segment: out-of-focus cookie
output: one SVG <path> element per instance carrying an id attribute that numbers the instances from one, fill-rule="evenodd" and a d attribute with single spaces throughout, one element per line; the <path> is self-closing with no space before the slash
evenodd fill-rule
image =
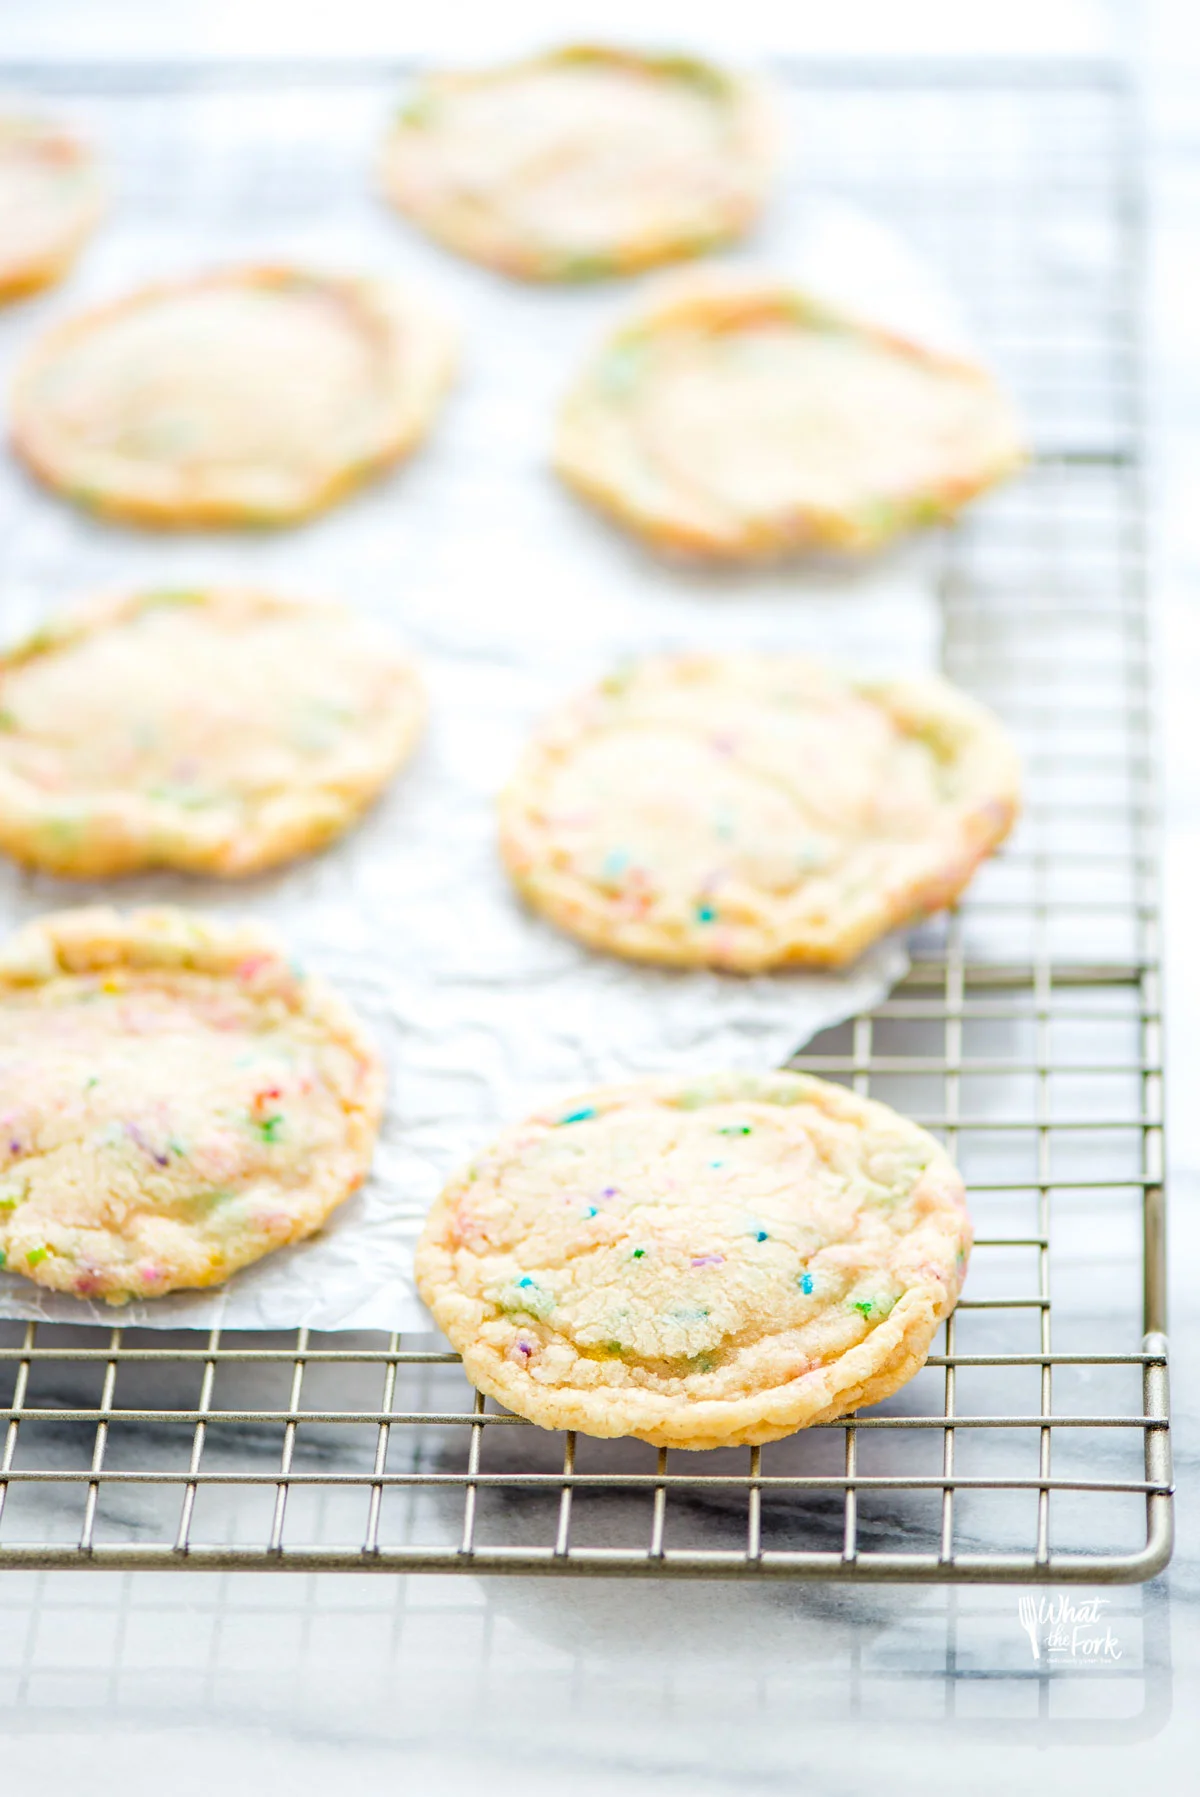
<path id="1" fill-rule="evenodd" d="M 67 130 L 43 120 L 0 115 L 0 302 L 31 293 L 59 279 L 67 271 L 97 221 L 102 205 L 102 185 L 90 150 Z"/>
<path id="2" fill-rule="evenodd" d="M 0 659 L 0 848 L 27 864 L 72 877 L 102 877 L 158 865 L 227 876 L 244 875 L 317 848 L 343 832 L 361 815 L 412 749 L 425 715 L 424 692 L 415 670 L 382 634 L 337 606 L 302 604 L 255 590 L 155 591 L 93 602 L 63 614 Z"/>
<path id="3" fill-rule="evenodd" d="M 771 106 L 757 82 L 691 57 L 646 55 L 615 48 L 577 45 L 499 69 L 431 75 L 400 114 L 386 145 L 383 174 L 387 193 L 395 205 L 450 248 L 511 275 L 536 280 L 570 280 L 625 273 L 707 250 L 745 232 L 760 212 L 776 155 Z"/>
<path id="4" fill-rule="evenodd" d="M 884 680 L 851 678 L 802 655 L 747 653 L 651 657 L 635 663 L 569 703 L 538 730 L 501 802 L 501 849 L 510 874 L 529 902 L 560 926 L 592 946 L 638 960 L 750 972 L 797 963 L 836 966 L 849 962 L 884 932 L 951 903 L 1012 824 L 1019 805 L 1019 764 L 1009 738 L 992 713 L 936 675 Z"/>
<path id="5" fill-rule="evenodd" d="M 255 265 L 147 288 L 55 327 L 35 345 L 18 370 L 11 411 L 13 446 L 43 480 L 92 511 L 162 526 L 283 524 L 320 511 L 356 484 L 409 453 L 426 433 L 453 370 L 453 336 L 443 321 L 394 282 L 325 276 L 285 267 Z"/>
<path id="6" fill-rule="evenodd" d="M 695 276 L 678 282 L 611 336 L 570 393 L 560 415 L 555 452 L 556 469 L 573 487 L 659 548 L 733 560 L 822 548 L 865 551 L 914 526 L 947 520 L 965 503 L 1017 469 L 1025 456 L 1012 405 L 985 370 L 837 314 L 777 281 Z"/>
<path id="7" fill-rule="evenodd" d="M 362 1182 L 370 1164 L 383 1101 L 383 1066 L 348 1007 L 322 981 L 301 974 L 272 937 L 253 926 L 218 924 L 174 908 L 119 914 L 96 907 L 53 914 L 24 928 L 0 949 L 0 1265 L 53 1290 L 115 1303 L 216 1283 L 275 1249 L 312 1234 Z"/>
<path id="8" fill-rule="evenodd" d="M 922 1367 L 936 1329 L 957 1302 L 973 1237 L 961 1180 L 940 1144 L 892 1110 L 812 1077 L 784 1072 L 643 1083 L 595 1090 L 511 1129 L 447 1187 L 432 1209 L 415 1257 L 418 1289 L 479 1389 L 541 1426 L 695 1449 L 768 1442 L 883 1399 Z"/>

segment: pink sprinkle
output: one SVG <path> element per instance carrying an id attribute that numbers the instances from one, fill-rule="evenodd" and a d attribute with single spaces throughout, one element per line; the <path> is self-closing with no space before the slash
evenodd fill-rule
<path id="1" fill-rule="evenodd" d="M 252 979 L 260 970 L 270 964 L 272 957 L 264 954 L 250 957 L 241 963 L 237 969 L 237 977 L 244 980 Z"/>
<path id="2" fill-rule="evenodd" d="M 690 1264 L 694 1267 L 723 1264 L 725 1258 L 721 1253 L 694 1256 Z"/>

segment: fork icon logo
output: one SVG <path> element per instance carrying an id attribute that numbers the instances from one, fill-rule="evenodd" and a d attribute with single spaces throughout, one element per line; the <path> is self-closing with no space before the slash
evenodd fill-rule
<path id="1" fill-rule="evenodd" d="M 1029 1641 L 1033 1660 L 1049 1664 L 1110 1663 L 1123 1658 L 1123 1652 L 1118 1638 L 1102 1615 L 1110 1600 L 1096 1598 L 1072 1602 L 1065 1596 L 1053 1599 L 1023 1593 L 1018 1600 L 1018 1620 Z"/>

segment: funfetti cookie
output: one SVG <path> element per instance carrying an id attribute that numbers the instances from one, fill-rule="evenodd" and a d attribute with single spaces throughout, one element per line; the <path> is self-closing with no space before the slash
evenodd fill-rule
<path id="1" fill-rule="evenodd" d="M 178 909 L 117 913 L 93 907 L 50 915 L 26 927 L 0 948 L 0 1265 L 52 1290 L 115 1303 L 214 1284 L 273 1250 L 312 1234 L 363 1181 L 370 1164 L 383 1101 L 383 1066 L 348 1007 L 323 982 L 300 972 L 273 937 L 253 926 L 219 924 Z"/>
<path id="2" fill-rule="evenodd" d="M 16 298 L 53 283 L 65 274 L 95 225 L 102 207 L 102 186 L 91 151 L 71 133 L 49 122 L 4 114 L 0 118 L 0 302 Z"/>
<path id="3" fill-rule="evenodd" d="M 415 669 L 382 632 L 337 606 L 299 603 L 253 589 L 156 590 L 96 601 L 62 613 L 33 636 L 0 656 L 0 848 L 26 864 L 66 876 L 96 878 L 160 865 L 225 876 L 242 876 L 322 846 L 355 822 L 411 752 L 425 716 L 424 693 Z"/>
<path id="4" fill-rule="evenodd" d="M 675 281 L 609 337 L 570 391 L 560 416 L 553 459 L 569 485 L 658 548 L 729 561 L 818 549 L 871 551 L 905 529 L 950 519 L 965 503 L 1020 467 L 1025 455 L 1020 428 L 1007 397 L 983 369 L 844 316 L 778 281 L 734 276 L 698 275 Z"/>
<path id="5" fill-rule="evenodd" d="M 534 280 L 574 280 L 624 273 L 704 251 L 744 233 L 761 209 L 775 159 L 775 131 L 771 107 L 759 83 L 693 57 L 647 55 L 611 47 L 575 46 L 512 65 L 475 72 L 439 73 L 426 78 L 401 113 L 387 141 L 382 172 L 387 194 L 400 210 L 456 251 L 512 275 Z"/>
<path id="6" fill-rule="evenodd" d="M 538 729 L 500 803 L 500 847 L 507 868 L 528 902 L 588 945 L 636 960 L 750 972 L 796 964 L 840 967 L 887 931 L 949 904 L 1011 827 L 1019 805 L 1018 759 L 1003 726 L 984 707 L 934 674 L 892 680 L 855 677 L 801 655 L 749 653 L 658 655 L 631 664 L 567 704 Z"/>
<path id="7" fill-rule="evenodd" d="M 695 1449 L 769 1442 L 884 1398 L 911 1379 L 924 1363 L 935 1331 L 957 1302 L 973 1237 L 961 1180 L 940 1144 L 891 1110 L 821 1080 L 787 1072 L 639 1083 L 589 1092 L 511 1129 L 446 1188 L 431 1212 L 415 1257 L 419 1291 L 479 1389 L 540 1426 Z"/>
<path id="8" fill-rule="evenodd" d="M 355 485 L 408 454 L 427 432 L 453 369 L 453 335 L 441 319 L 396 282 L 327 276 L 287 267 L 251 266 L 155 286 L 60 324 L 34 345 L 18 369 L 10 411 L 13 447 L 44 481 L 92 511 L 161 526 L 282 524 L 321 511 Z"/>

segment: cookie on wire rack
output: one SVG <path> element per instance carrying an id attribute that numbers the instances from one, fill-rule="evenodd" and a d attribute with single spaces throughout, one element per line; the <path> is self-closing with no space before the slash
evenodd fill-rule
<path id="1" fill-rule="evenodd" d="M 22 862 L 66 877 L 97 878 L 159 865 L 224 876 L 243 876 L 325 845 L 356 821 L 410 754 L 425 718 L 424 692 L 417 672 L 384 635 L 337 606 L 300 603 L 247 588 L 158 590 L 99 600 L 73 608 L 0 657 L 0 848 Z"/>
<path id="2" fill-rule="evenodd" d="M 806 1075 L 782 1072 L 649 1081 L 594 1090 L 512 1128 L 447 1186 L 430 1213 L 415 1258 L 419 1291 L 479 1390 L 542 1427 L 693 1449 L 766 1443 L 881 1400 L 909 1381 L 925 1362 L 935 1331 L 957 1302 L 973 1237 L 961 1178 L 936 1140 L 885 1106 Z"/>
<path id="3" fill-rule="evenodd" d="M 0 1266 L 53 1290 L 115 1304 L 218 1283 L 276 1248 L 311 1235 L 362 1182 L 369 1168 L 383 1103 L 383 1065 L 347 1005 L 323 982 L 300 972 L 273 937 L 255 926 L 214 922 L 177 908 L 118 913 L 89 907 L 47 915 L 0 945 Z"/>
<path id="4" fill-rule="evenodd" d="M 283 266 L 249 266 L 148 287 L 56 326 L 35 344 L 18 368 L 11 406 L 12 441 L 18 453 L 46 483 L 95 513 L 161 526 L 278 525 L 322 511 L 357 484 L 408 454 L 428 431 L 454 368 L 454 335 L 441 319 L 396 282 L 323 275 Z"/>
<path id="5" fill-rule="evenodd" d="M 636 661 L 565 705 L 537 731 L 499 805 L 502 859 L 524 897 L 557 925 L 594 947 L 636 960 L 750 973 L 787 965 L 842 966 L 889 930 L 950 904 L 1011 827 L 1019 807 L 1019 768 L 1011 740 L 994 714 L 940 677 L 858 678 L 798 654 L 669 654 Z"/>
<path id="6" fill-rule="evenodd" d="M 614 47 L 570 46 L 516 64 L 471 72 L 447 72 L 427 76 L 398 117 L 385 146 L 382 180 L 393 204 L 451 249 L 511 275 L 531 280 L 578 280 L 625 273 L 706 251 L 746 232 L 762 208 L 777 154 L 773 109 L 759 82 L 690 56 L 644 54 Z"/>
<path id="7" fill-rule="evenodd" d="M 857 321 L 774 279 L 712 274 L 677 278 L 608 338 L 571 390 L 560 413 L 554 455 L 557 471 L 572 487 L 657 548 L 719 560 L 744 560 L 819 549 L 870 552 L 905 530 L 949 519 L 968 501 L 1015 471 L 1026 458 L 1020 428 L 1008 399 L 984 369 Z"/>
<path id="8" fill-rule="evenodd" d="M 99 218 L 103 202 L 102 184 L 91 151 L 69 131 L 47 121 L 0 113 L 0 302 L 20 297 L 54 283 L 67 272 Z"/>

